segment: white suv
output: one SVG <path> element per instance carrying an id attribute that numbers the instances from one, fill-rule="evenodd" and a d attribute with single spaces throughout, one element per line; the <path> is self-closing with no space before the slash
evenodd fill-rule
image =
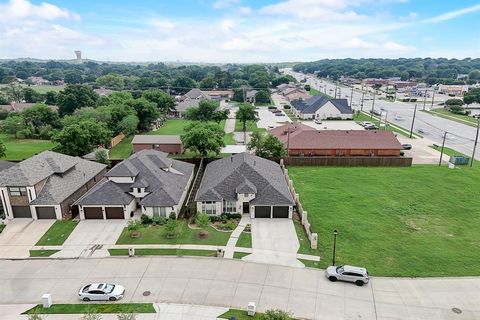
<path id="1" fill-rule="evenodd" d="M 338 280 L 343 281 L 352 282 L 359 286 L 363 286 L 369 282 L 369 276 L 368 271 L 364 268 L 346 265 L 341 266 L 331 266 L 326 269 L 325 274 L 328 279 L 333 282 Z"/>

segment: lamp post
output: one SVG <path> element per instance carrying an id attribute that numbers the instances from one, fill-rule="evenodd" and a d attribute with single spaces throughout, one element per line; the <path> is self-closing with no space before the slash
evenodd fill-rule
<path id="1" fill-rule="evenodd" d="M 477 125 L 476 136 L 473 149 L 472 156 L 470 164 L 470 167 L 472 167 L 475 160 L 475 156 L 476 148 L 478 141 L 479 134 L 480 128 L 480 115 L 477 115 Z"/>
<path id="2" fill-rule="evenodd" d="M 334 239 L 333 254 L 332 263 L 333 267 L 335 265 L 336 251 L 336 238 L 338 233 L 336 229 L 333 231 Z"/>

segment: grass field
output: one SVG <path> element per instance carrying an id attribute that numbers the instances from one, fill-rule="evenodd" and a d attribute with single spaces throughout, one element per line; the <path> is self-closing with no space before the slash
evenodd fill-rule
<path id="1" fill-rule="evenodd" d="M 424 112 L 439 116 L 440 117 L 455 121 L 460 123 L 474 127 L 477 127 L 477 119 L 474 118 L 470 116 L 462 115 L 455 114 L 449 111 L 442 108 L 435 108 L 437 109 L 427 110 L 421 110 Z"/>
<path id="2" fill-rule="evenodd" d="M 374 116 L 372 118 L 368 115 L 363 113 L 356 113 L 354 116 L 354 121 L 359 122 L 365 121 L 372 122 L 375 126 L 380 127 L 380 122 L 378 119 L 378 117 Z M 409 137 L 409 131 L 405 129 L 403 130 L 400 128 L 390 123 L 389 124 L 386 129 L 386 130 L 390 131 L 395 132 L 404 136 Z M 420 135 L 415 133 L 412 136 L 412 138 L 415 138 Z M 383 130 L 383 127 L 380 129 Z"/>
<path id="3" fill-rule="evenodd" d="M 318 90 L 314 88 L 311 88 L 308 92 L 311 96 L 320 95 L 322 95 L 330 99 L 333 99 L 333 97 Z"/>
<path id="4" fill-rule="evenodd" d="M 240 235 L 236 244 L 237 247 L 242 247 L 251 248 L 252 246 L 252 237 L 250 232 L 242 232 Z"/>
<path id="5" fill-rule="evenodd" d="M 219 319 L 230 319 L 234 318 L 238 320 L 253 320 L 260 319 L 262 318 L 262 314 L 257 312 L 254 317 L 248 316 L 247 311 L 240 310 L 236 309 L 230 309 L 230 310 L 223 314 L 219 316 Z"/>
<path id="6" fill-rule="evenodd" d="M 308 212 L 313 231 L 319 233 L 319 246 L 322 258 L 321 267 L 327 266 L 332 256 L 332 231 L 338 229 L 337 246 L 337 260 L 339 264 L 349 264 L 366 266 L 373 275 L 398 276 L 455 276 L 480 275 L 480 270 L 477 266 L 480 256 L 478 249 L 480 245 L 480 216 L 477 211 L 480 206 L 480 198 L 474 195 L 476 190 L 480 190 L 479 169 L 462 168 L 454 170 L 445 167 L 425 166 L 415 166 L 407 168 L 348 168 L 314 167 L 290 167 L 289 172 L 304 207 Z"/>
<path id="7" fill-rule="evenodd" d="M 240 259 L 244 257 L 245 256 L 249 255 L 250 253 L 239 252 L 235 251 L 233 257 L 235 259 Z"/>
<path id="8" fill-rule="evenodd" d="M 155 256 L 159 255 L 182 256 L 201 256 L 216 257 L 216 251 L 210 250 L 204 250 L 182 249 L 146 249 L 140 248 L 142 249 L 135 249 L 135 256 Z M 128 249 L 108 249 L 111 256 L 128 256 Z"/>
<path id="9" fill-rule="evenodd" d="M 5 134 L 0 134 L 0 141 L 3 142 L 6 148 L 6 156 L 0 159 L 9 160 L 23 160 L 28 158 L 34 155 L 53 148 L 54 144 L 49 140 L 27 139 L 15 139 Z"/>
<path id="10" fill-rule="evenodd" d="M 247 132 L 266 131 L 266 129 L 262 128 L 258 128 L 257 125 L 256 121 L 248 121 L 246 125 L 246 130 Z M 238 132 L 243 132 L 243 123 L 237 120 L 235 124 L 235 131 Z"/>
<path id="11" fill-rule="evenodd" d="M 61 250 L 29 250 L 30 257 L 48 257 L 60 251 Z"/>
<path id="12" fill-rule="evenodd" d="M 198 237 L 199 229 L 193 229 L 189 228 L 185 220 L 179 220 L 179 224 L 176 230 L 176 236 L 172 239 L 166 238 L 164 227 L 162 226 L 146 226 L 139 229 L 141 236 L 138 238 L 132 238 L 129 231 L 125 228 L 117 241 L 117 244 L 192 244 L 215 245 L 226 245 L 230 236 L 231 232 L 224 232 L 216 231 L 213 227 L 208 227 L 209 237 L 205 239 L 201 239 Z"/>
<path id="13" fill-rule="evenodd" d="M 57 245 L 62 245 L 64 242 L 73 231 L 78 224 L 78 221 L 72 220 L 57 220 L 47 231 L 37 243 L 36 246 Z"/>
<path id="14" fill-rule="evenodd" d="M 107 314 L 116 313 L 156 313 L 155 309 L 152 303 L 81 303 L 77 304 L 54 304 L 49 308 L 43 308 L 43 305 L 38 305 L 24 312 L 23 314 L 73 314 L 96 313 L 103 313 Z"/>

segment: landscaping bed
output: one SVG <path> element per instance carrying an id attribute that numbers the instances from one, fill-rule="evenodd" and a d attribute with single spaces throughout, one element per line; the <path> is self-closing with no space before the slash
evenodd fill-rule
<path id="1" fill-rule="evenodd" d="M 480 216 L 477 211 L 480 206 L 480 198 L 473 196 L 473 190 L 480 190 L 479 169 L 463 167 L 455 170 L 442 167 L 424 165 L 405 168 L 361 168 L 289 167 L 289 172 L 304 208 L 308 211 L 308 217 L 313 229 L 319 236 L 319 249 L 322 258 L 321 267 L 326 267 L 332 260 L 333 230 L 338 230 L 336 259 L 338 264 L 351 264 L 367 267 L 371 274 L 379 276 L 479 276 L 480 271 L 477 267 L 479 256 L 480 232 Z"/>
<path id="2" fill-rule="evenodd" d="M 183 249 L 156 249 L 158 248 L 148 249 L 141 248 L 139 249 L 135 249 L 135 256 L 153 256 L 161 255 L 184 256 L 201 256 L 216 257 L 218 251 L 212 250 L 205 250 Z M 128 249 L 108 249 L 111 256 L 128 256 Z"/>
<path id="3" fill-rule="evenodd" d="M 79 221 L 73 220 L 57 220 L 47 231 L 42 237 L 36 244 L 38 246 L 59 245 L 62 245 L 78 224 Z"/>
<path id="4" fill-rule="evenodd" d="M 157 313 L 152 303 L 85 303 L 83 304 L 54 304 L 49 308 L 45 308 L 41 305 L 37 305 L 22 314 L 73 314 L 96 313 L 102 314 L 121 313 Z"/>
<path id="5" fill-rule="evenodd" d="M 30 257 L 48 257 L 60 251 L 61 250 L 29 250 Z"/>

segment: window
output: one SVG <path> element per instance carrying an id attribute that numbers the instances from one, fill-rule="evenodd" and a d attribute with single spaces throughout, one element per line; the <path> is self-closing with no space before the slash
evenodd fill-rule
<path id="1" fill-rule="evenodd" d="M 27 191 L 26 188 L 27 187 L 9 187 L 9 192 L 11 196 L 25 196 Z"/>
<path id="2" fill-rule="evenodd" d="M 162 217 L 166 217 L 166 207 L 153 207 L 153 217 L 157 217 L 161 216 Z"/>
<path id="3" fill-rule="evenodd" d="M 223 213 L 235 213 L 236 211 L 236 202 L 234 201 L 227 201 L 223 200 Z"/>
<path id="4" fill-rule="evenodd" d="M 206 214 L 215 215 L 216 213 L 216 202 L 210 201 L 203 201 L 201 207 L 201 212 Z"/>

